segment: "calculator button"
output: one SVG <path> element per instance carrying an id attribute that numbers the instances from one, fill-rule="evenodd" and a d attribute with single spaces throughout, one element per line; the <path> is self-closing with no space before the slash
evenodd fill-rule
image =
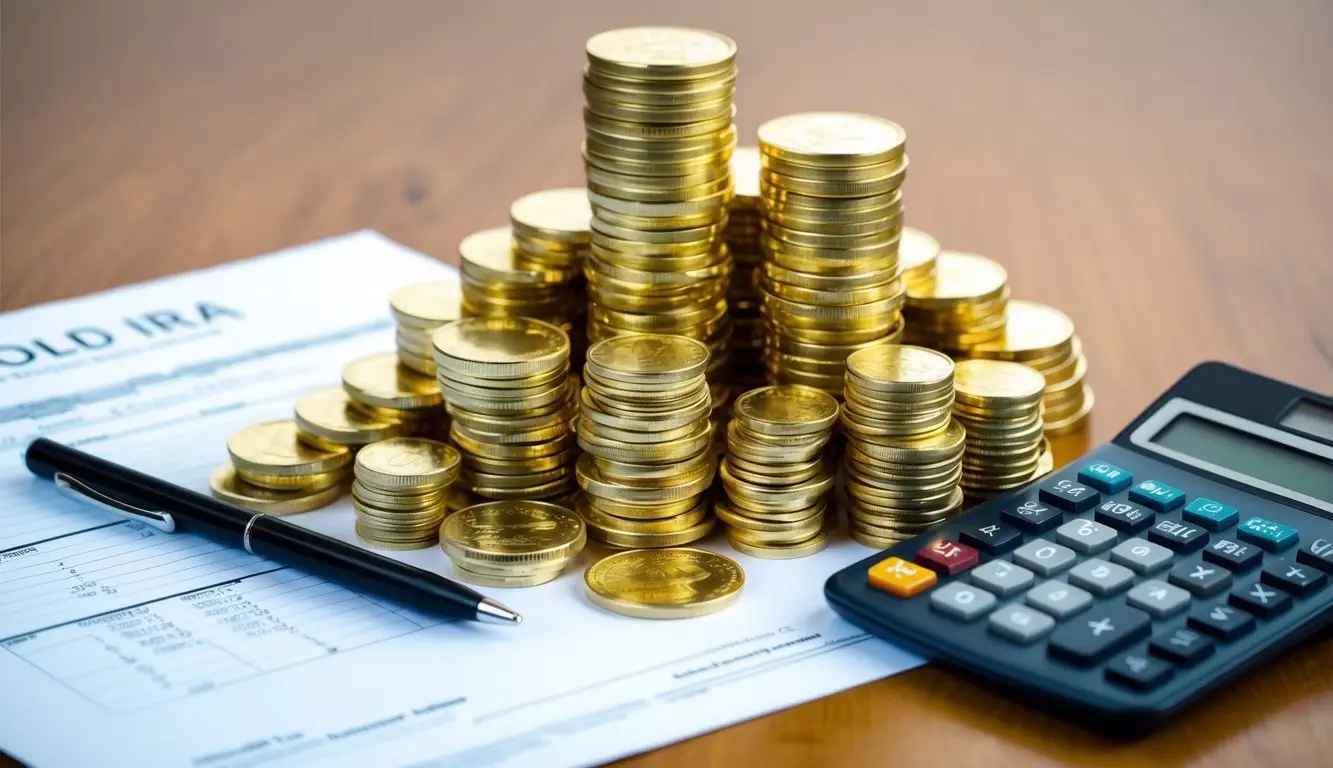
<path id="1" fill-rule="evenodd" d="M 1039 489 L 1039 496 L 1040 500 L 1060 509 L 1070 512 L 1077 513 L 1085 511 L 1096 505 L 1100 497 L 1096 490 L 1086 485 L 1066 479 L 1059 479 L 1043 484 Z"/>
<path id="2" fill-rule="evenodd" d="M 1318 538 L 1300 548 L 1297 554 L 1297 560 L 1302 563 L 1316 567 L 1327 572 L 1333 572 L 1333 540 Z"/>
<path id="3" fill-rule="evenodd" d="M 1195 551 L 1203 546 L 1208 540 L 1208 533 L 1201 526 L 1170 520 L 1159 520 L 1150 530 L 1148 535 L 1150 540 L 1168 547 L 1180 553 L 1187 553 Z"/>
<path id="4" fill-rule="evenodd" d="M 1258 565 L 1262 558 L 1262 552 L 1255 546 L 1244 544 L 1228 539 L 1219 539 L 1206 548 L 1203 552 L 1203 559 L 1208 562 L 1215 563 L 1237 573 L 1244 572 Z"/>
<path id="5" fill-rule="evenodd" d="M 1232 583 L 1232 573 L 1220 565 L 1204 562 L 1179 565 L 1169 573 L 1168 579 L 1170 583 L 1186 589 L 1197 597 L 1206 597 L 1216 594 L 1230 587 Z"/>
<path id="6" fill-rule="evenodd" d="M 1126 595 L 1127 603 L 1148 613 L 1155 619 L 1164 619 L 1184 609 L 1190 601 L 1190 594 L 1185 590 L 1159 580 L 1149 580 L 1135 586 Z"/>
<path id="7" fill-rule="evenodd" d="M 1003 597 L 1015 594 L 1028 587 L 1034 580 L 1034 574 L 1026 568 L 1001 560 L 993 560 L 971 570 L 969 574 L 971 581 L 975 584 Z"/>
<path id="8" fill-rule="evenodd" d="M 1098 605 L 1095 609 L 1084 613 L 1078 619 L 1062 625 L 1052 635 L 1049 642 L 1049 649 L 1052 654 L 1082 665 L 1094 664 L 1120 649 L 1147 636 L 1150 632 L 1151 620 L 1147 614 L 1139 610 L 1122 605 Z"/>
<path id="9" fill-rule="evenodd" d="M 1234 588 L 1228 596 L 1229 603 L 1241 608 L 1261 618 L 1271 618 L 1280 614 L 1290 608 L 1292 601 L 1290 596 L 1285 592 L 1256 580 L 1251 580 Z"/>
<path id="10" fill-rule="evenodd" d="M 917 551 L 915 558 L 916 562 L 942 575 L 953 576 L 966 570 L 978 562 L 978 552 L 971 547 L 946 539 L 936 539 Z"/>
<path id="11" fill-rule="evenodd" d="M 1078 474 L 1078 480 L 1105 493 L 1119 493 L 1129 486 L 1132 481 L 1132 474 L 1127 470 L 1106 462 L 1097 461 L 1081 469 Z"/>
<path id="12" fill-rule="evenodd" d="M 996 603 L 995 596 L 981 589 L 958 582 L 953 582 L 931 592 L 930 603 L 936 610 L 963 621 L 970 621 L 990 611 Z"/>
<path id="13" fill-rule="evenodd" d="M 1270 552 L 1279 552 L 1296 543 L 1298 539 L 1297 529 L 1258 517 L 1251 517 L 1240 524 L 1237 530 L 1237 535 L 1240 539 L 1257 545 Z"/>
<path id="14" fill-rule="evenodd" d="M 933 571 L 913 564 L 897 557 L 889 557 L 868 569 L 868 581 L 871 586 L 883 590 L 899 597 L 913 597 L 936 583 L 936 575 Z"/>
<path id="15" fill-rule="evenodd" d="M 1094 558 L 1079 563 L 1068 574 L 1069 581 L 1099 596 L 1107 596 L 1124 588 L 1133 581 L 1133 573 L 1127 568 Z"/>
<path id="16" fill-rule="evenodd" d="M 1127 533 L 1136 533 L 1148 527 L 1152 522 L 1154 513 L 1142 507 L 1127 502 L 1115 500 L 1107 500 L 1097 507 L 1095 514 L 1095 520 Z"/>
<path id="17" fill-rule="evenodd" d="M 1323 586 L 1327 579 L 1323 573 L 1310 566 L 1281 561 L 1277 561 L 1266 566 L 1260 575 L 1261 581 L 1297 595 L 1303 595 L 1316 590 Z"/>
<path id="18" fill-rule="evenodd" d="M 1022 542 L 1022 533 L 1012 525 L 998 522 L 993 519 L 989 522 L 983 522 L 965 527 L 959 533 L 960 541 L 990 555 L 1000 554 L 1016 547 Z"/>
<path id="19" fill-rule="evenodd" d="M 1088 608 L 1093 602 L 1092 596 L 1084 590 L 1061 581 L 1048 580 L 1030 590 L 1025 597 L 1026 604 L 1061 620 L 1070 617 Z"/>
<path id="20" fill-rule="evenodd" d="M 1143 539 L 1136 538 L 1121 543 L 1111 550 L 1110 555 L 1111 561 L 1127 567 L 1139 574 L 1146 574 L 1165 566 L 1172 561 L 1174 554 L 1171 550 Z"/>
<path id="21" fill-rule="evenodd" d="M 1160 686 L 1173 676 L 1175 669 L 1168 664 L 1145 655 L 1132 653 L 1120 657 L 1109 663 L 1106 669 L 1106 675 L 1108 679 L 1137 690 L 1147 690 Z"/>
<path id="22" fill-rule="evenodd" d="M 1093 554 L 1108 548 L 1114 544 L 1117 535 L 1114 529 L 1091 520 L 1082 519 L 1069 522 L 1057 529 L 1057 541 L 1083 554 Z"/>
<path id="23" fill-rule="evenodd" d="M 1043 533 L 1058 526 L 1063 518 L 1061 511 L 1053 506 L 1033 500 L 1029 500 L 1004 510 L 1001 515 L 1006 521 L 1029 533 Z"/>
<path id="24" fill-rule="evenodd" d="M 1217 532 L 1225 529 L 1235 524 L 1238 519 L 1238 513 L 1236 508 L 1205 498 L 1199 497 L 1190 502 L 1183 511 L 1182 515 L 1185 520 L 1202 526 L 1210 531 Z"/>
<path id="25" fill-rule="evenodd" d="M 1252 630 L 1255 625 L 1255 620 L 1251 615 L 1232 606 L 1224 604 L 1209 606 L 1196 606 L 1190 613 L 1187 620 L 1189 626 L 1224 641 L 1231 641 Z"/>
<path id="26" fill-rule="evenodd" d="M 1043 540 L 1035 540 L 1013 551 L 1013 561 L 1043 576 L 1049 576 L 1068 568 L 1076 561 L 1076 554 L 1069 548 Z"/>
<path id="27" fill-rule="evenodd" d="M 1154 637 L 1149 647 L 1153 654 L 1166 658 L 1182 666 L 1191 666 L 1212 654 L 1215 648 L 1213 641 L 1199 632 L 1186 628 L 1164 631 Z"/>
<path id="28" fill-rule="evenodd" d="M 1153 480 L 1145 480 L 1130 490 L 1129 495 L 1130 499 L 1158 512 L 1168 512 L 1184 504 L 1185 497 L 1184 491 Z"/>
<path id="29" fill-rule="evenodd" d="M 1055 624 L 1055 620 L 1044 614 L 1018 604 L 1011 604 L 1001 608 L 990 615 L 988 624 L 991 631 L 1001 636 L 1022 644 L 1030 643 L 1051 631 Z"/>

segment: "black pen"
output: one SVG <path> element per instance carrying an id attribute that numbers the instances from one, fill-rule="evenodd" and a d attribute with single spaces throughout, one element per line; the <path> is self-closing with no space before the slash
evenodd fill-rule
<path id="1" fill-rule="evenodd" d="M 196 534 L 352 588 L 445 618 L 512 624 L 521 622 L 520 615 L 502 604 L 446 578 L 267 515 L 254 513 L 41 437 L 30 444 L 25 455 L 26 466 L 36 475 L 53 481 L 58 488 L 129 519 L 140 521 L 168 534 L 177 531 Z"/>

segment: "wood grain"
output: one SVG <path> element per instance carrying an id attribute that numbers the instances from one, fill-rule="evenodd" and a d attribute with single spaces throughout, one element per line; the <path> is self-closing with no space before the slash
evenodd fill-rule
<path id="1" fill-rule="evenodd" d="M 580 183 L 582 43 L 594 31 L 634 23 L 686 23 L 726 31 L 740 42 L 739 130 L 748 138 L 762 119 L 811 108 L 859 110 L 891 117 L 909 130 L 908 219 L 952 248 L 989 254 L 1008 266 L 1015 294 L 1060 305 L 1075 319 L 1089 355 L 1098 402 L 1092 440 L 1103 442 L 1162 389 L 1198 360 L 1218 357 L 1316 390 L 1333 391 L 1333 122 L 1333 7 L 1316 0 L 1282 2 L 860 2 L 486 3 L 294 0 L 47 2 L 3 1 L 0 20 L 0 307 L 10 309 L 254 255 L 345 231 L 368 227 L 448 261 L 463 234 L 503 222 L 509 200 L 537 188 Z M 914 671 L 631 760 L 633 765 L 735 764 L 758 755 L 768 765 L 1021 764 L 1273 766 L 1325 764 L 1332 754 L 1333 644 L 1326 640 L 1301 649 L 1210 701 L 1158 736 L 1132 744 L 1108 743 L 935 670 Z"/>

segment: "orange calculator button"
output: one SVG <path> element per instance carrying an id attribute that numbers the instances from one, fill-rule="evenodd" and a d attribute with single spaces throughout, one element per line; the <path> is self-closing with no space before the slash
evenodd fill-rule
<path id="1" fill-rule="evenodd" d="M 911 597 L 920 593 L 935 584 L 937 579 L 935 572 L 897 557 L 889 557 L 868 569 L 868 581 L 871 586 L 888 592 L 899 597 Z"/>

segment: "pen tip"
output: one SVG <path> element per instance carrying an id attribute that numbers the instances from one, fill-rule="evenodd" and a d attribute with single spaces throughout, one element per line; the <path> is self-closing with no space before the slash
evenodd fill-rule
<path id="1" fill-rule="evenodd" d="M 498 602 L 489 598 L 483 598 L 477 607 L 477 616 L 480 621 L 491 623 L 506 624 L 516 624 L 521 623 L 522 619 L 518 613 Z"/>

